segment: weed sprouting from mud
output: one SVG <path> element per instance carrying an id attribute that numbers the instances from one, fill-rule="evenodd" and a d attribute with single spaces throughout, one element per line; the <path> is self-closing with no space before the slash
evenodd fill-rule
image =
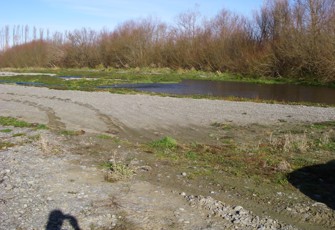
<path id="1" fill-rule="evenodd" d="M 156 149 L 165 150 L 170 149 L 170 150 L 174 149 L 178 146 L 177 141 L 173 138 L 168 136 L 159 140 L 151 142 L 149 145 L 154 148 Z"/>
<path id="2" fill-rule="evenodd" d="M 61 133 L 59 134 L 66 136 L 77 136 L 82 135 L 86 132 L 82 130 L 63 130 L 59 132 Z"/>
<path id="3" fill-rule="evenodd" d="M 12 132 L 12 129 L 3 129 L 1 130 L 0 131 L 0 132 L 4 133 L 8 133 Z"/>
<path id="4" fill-rule="evenodd" d="M 14 146 L 16 145 L 10 142 L 5 142 L 7 141 L 4 142 L 0 141 L 0 150 L 9 148 Z"/>
<path id="5" fill-rule="evenodd" d="M 106 169 L 105 177 L 104 177 L 106 181 L 110 182 L 114 182 L 122 180 L 131 178 L 133 176 L 134 172 L 128 165 L 121 163 L 120 163 L 113 161 L 109 161 L 111 162 L 106 162 L 102 164 L 102 166 L 105 170 Z"/>
<path id="6" fill-rule="evenodd" d="M 21 128 L 28 128 L 43 129 L 47 129 L 47 126 L 43 124 L 31 123 L 26 122 L 12 117 L 6 117 L 0 116 L 0 125 L 7 126 L 11 126 Z M 7 130 L 9 130 L 8 128 Z"/>
<path id="7" fill-rule="evenodd" d="M 24 121 L 21 121 L 15 118 L 11 117 L 2 117 L 1 115 L 0 120 L 0 125 L 6 126 L 23 127 L 32 127 L 32 124 L 28 123 Z"/>

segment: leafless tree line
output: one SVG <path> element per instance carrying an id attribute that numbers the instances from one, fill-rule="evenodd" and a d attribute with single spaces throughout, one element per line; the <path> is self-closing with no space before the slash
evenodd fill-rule
<path id="1" fill-rule="evenodd" d="M 327 81 L 335 81 L 335 0 L 268 0 L 254 15 L 252 19 L 222 9 L 215 17 L 206 20 L 197 11 L 188 11 L 177 16 L 175 25 L 169 25 L 154 18 L 148 18 L 140 20 L 130 20 L 121 24 L 111 31 L 106 29 L 98 32 L 87 28 L 61 33 L 57 32 L 52 34 L 47 30 L 39 29 L 35 27 L 31 30 L 28 26 L 3 27 L 0 31 L 0 67 L 25 67 L 29 66 L 40 67 L 89 67 L 93 68 L 98 66 L 122 68 L 135 67 L 162 67 L 194 69 L 209 71 L 232 72 L 252 76 L 267 76 Z"/>

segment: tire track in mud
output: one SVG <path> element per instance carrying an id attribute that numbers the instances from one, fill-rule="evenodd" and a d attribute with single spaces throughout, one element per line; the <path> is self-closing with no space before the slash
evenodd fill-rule
<path id="1" fill-rule="evenodd" d="M 101 121 L 106 124 L 106 129 L 107 127 L 106 133 L 114 134 L 118 134 L 120 132 L 125 132 L 125 130 L 121 124 L 121 123 L 112 118 L 106 114 L 102 113 L 100 110 L 93 106 L 89 104 L 80 102 L 73 101 L 70 99 L 65 99 L 59 98 L 55 96 L 49 97 L 43 97 L 36 95 L 24 95 L 12 93 L 5 93 L 8 95 L 19 97 L 27 97 L 39 99 L 48 99 L 52 101 L 55 100 L 65 103 L 74 104 L 92 111 L 96 114 L 100 121 Z M 51 122 L 50 126 L 51 125 L 56 127 L 65 128 L 65 123 L 61 122 L 61 118 L 57 117 L 54 110 L 50 107 L 48 107 L 42 106 L 34 102 L 30 101 L 24 101 L 25 105 L 33 106 L 46 113 L 48 117 Z M 15 101 L 15 99 L 11 100 L 7 100 L 9 101 L 22 102 L 20 101 Z"/>
<path id="2" fill-rule="evenodd" d="M 48 127 L 55 130 L 59 130 L 66 129 L 66 125 L 62 122 L 61 121 L 60 117 L 58 117 L 53 109 L 49 107 L 43 106 L 37 103 L 29 101 L 23 101 L 15 99 L 0 99 L 7 102 L 14 102 L 37 108 L 39 111 L 43 112 L 47 115 L 48 119 Z"/>

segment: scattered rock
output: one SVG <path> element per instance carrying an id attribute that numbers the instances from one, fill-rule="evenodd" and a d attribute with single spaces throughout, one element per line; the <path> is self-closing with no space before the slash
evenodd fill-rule
<path id="1" fill-rule="evenodd" d="M 291 225 L 287 225 L 278 221 L 274 220 L 270 218 L 261 218 L 244 209 L 242 206 L 235 206 L 235 207 L 228 205 L 216 200 L 211 197 L 197 196 L 190 195 L 185 197 L 192 207 L 198 207 L 208 211 L 210 216 L 212 215 L 220 217 L 232 223 L 239 229 L 275 229 L 292 230 L 296 228 Z"/>

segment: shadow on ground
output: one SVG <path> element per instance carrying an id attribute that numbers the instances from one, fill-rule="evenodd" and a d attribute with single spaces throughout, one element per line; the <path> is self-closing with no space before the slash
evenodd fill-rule
<path id="1" fill-rule="evenodd" d="M 305 167 L 292 172 L 288 176 L 288 180 L 291 184 L 297 188 L 303 193 L 312 199 L 318 202 L 321 202 L 327 205 L 331 209 L 335 210 L 335 159 L 325 164 L 322 164 Z"/>
<path id="2" fill-rule="evenodd" d="M 72 216 L 67 214 L 63 214 L 63 212 L 59 210 L 52 210 L 54 211 L 50 212 L 47 225 L 45 230 L 59 230 L 63 229 L 62 226 L 63 228 L 64 221 L 68 221 L 73 229 L 76 230 L 80 230 L 80 228 L 78 222 L 76 218 Z"/>

